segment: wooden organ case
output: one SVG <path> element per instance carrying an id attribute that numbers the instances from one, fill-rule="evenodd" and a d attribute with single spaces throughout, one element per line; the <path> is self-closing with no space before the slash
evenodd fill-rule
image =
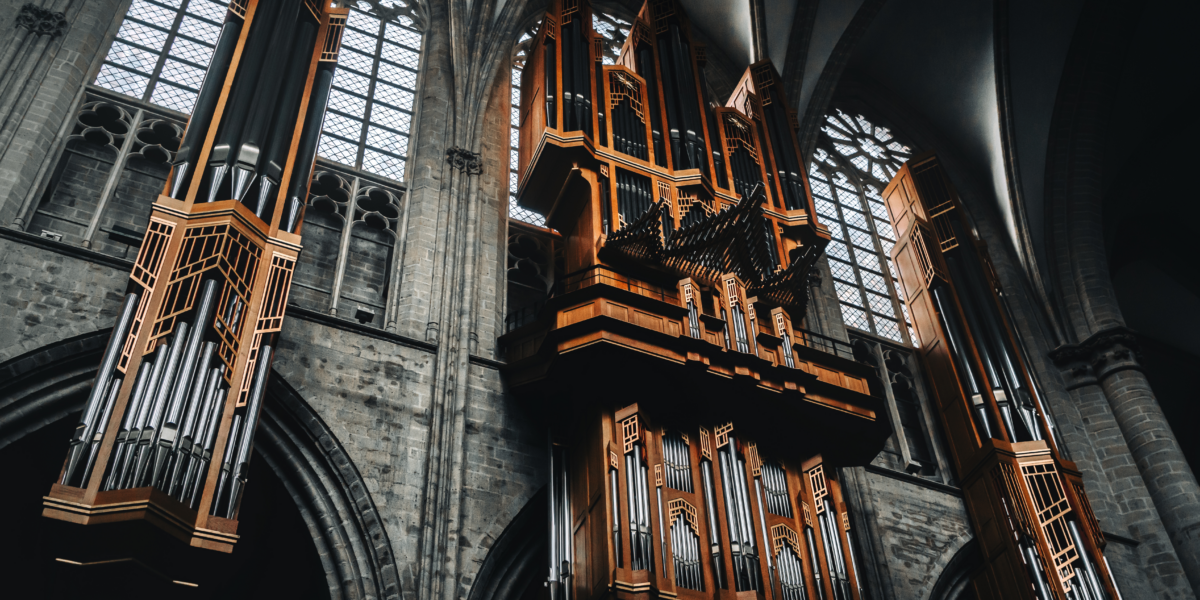
<path id="1" fill-rule="evenodd" d="M 282 325 L 292 274 L 301 245 L 300 229 L 320 131 L 348 10 L 313 0 L 232 0 L 188 126 L 162 194 L 156 199 L 123 305 L 59 477 L 44 500 L 44 516 L 79 524 L 147 522 L 194 546 L 230 553 L 237 540 L 238 512 L 276 339 Z"/>
<path id="2" fill-rule="evenodd" d="M 726 104 L 713 103 L 704 74 L 705 49 L 692 40 L 687 17 L 675 0 L 656 0 L 643 7 L 615 65 L 604 65 L 587 0 L 552 0 L 528 55 L 521 82 L 518 203 L 545 215 L 555 256 L 553 291 L 531 308 L 511 307 L 502 344 L 508 388 L 546 421 L 550 431 L 550 562 L 548 586 L 553 598 L 781 598 L 789 600 L 864 599 L 838 468 L 869 463 L 890 435 L 881 393 L 871 394 L 870 367 L 854 362 L 846 344 L 803 330 L 810 273 L 830 234 L 817 221 L 796 141 L 795 119 L 769 60 L 750 65 Z"/>
<path id="3" fill-rule="evenodd" d="M 1106 541 L 1089 505 L 1079 470 L 1060 453 L 1052 422 L 1046 418 L 1039 395 L 1000 298 L 1000 288 L 984 243 L 976 239 L 961 207 L 960 201 L 936 155 L 929 153 L 908 160 L 885 190 L 884 197 L 898 241 L 892 253 L 909 305 L 923 364 L 933 390 L 984 559 L 984 567 L 972 578 L 978 598 L 1058 600 L 1115 600 L 1120 598 L 1102 552 Z"/>

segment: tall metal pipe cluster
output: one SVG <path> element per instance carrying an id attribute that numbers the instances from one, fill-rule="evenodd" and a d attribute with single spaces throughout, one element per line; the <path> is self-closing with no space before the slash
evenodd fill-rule
<path id="1" fill-rule="evenodd" d="M 704 585 L 700 554 L 700 537 L 688 522 L 681 512 L 675 519 L 671 526 L 671 547 L 673 551 L 673 555 L 675 582 L 677 586 L 693 590 L 704 591 Z"/>
<path id="2" fill-rule="evenodd" d="M 680 432 L 670 431 L 662 436 L 662 441 L 666 484 L 670 487 L 681 491 L 694 492 L 691 470 L 691 460 L 689 443 Z"/>
<path id="3" fill-rule="evenodd" d="M 625 467 L 629 512 L 631 560 L 631 568 L 635 570 L 653 570 L 653 558 L 652 537 L 650 523 L 650 509 L 648 489 L 648 477 L 644 445 L 636 443 L 625 455 Z"/>
<path id="4" fill-rule="evenodd" d="M 235 526 L 209 517 L 235 520 L 248 476 L 255 432 L 262 413 L 275 343 L 283 321 L 292 274 L 300 248 L 299 226 L 348 9 L 309 0 L 248 0 L 231 3 L 185 134 L 161 197 L 155 204 L 120 313 L 70 447 L 62 475 L 46 500 L 47 516 L 89 524 L 95 514 L 108 521 L 142 519 L 147 510 L 127 508 L 141 501 L 173 516 L 169 527 L 194 536 L 192 544 L 230 552 L 236 540 Z M 157 494 L 102 495 L 109 491 L 154 488 L 178 502 L 162 502 Z"/>
<path id="5" fill-rule="evenodd" d="M 749 493 L 747 487 L 746 463 L 743 453 L 738 450 L 737 440 L 730 433 L 727 443 L 718 447 L 718 454 L 727 528 L 730 536 L 730 545 L 733 562 L 734 580 L 737 591 L 761 591 L 761 579 L 754 530 L 752 523 Z"/>
<path id="6" fill-rule="evenodd" d="M 617 202 L 619 215 L 622 222 L 628 224 L 634 222 L 653 206 L 655 202 L 653 183 L 649 177 L 617 168 L 615 174 L 617 185 Z"/>

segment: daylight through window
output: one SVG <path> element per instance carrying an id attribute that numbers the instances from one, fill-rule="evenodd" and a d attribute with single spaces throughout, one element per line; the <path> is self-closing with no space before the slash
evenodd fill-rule
<path id="1" fill-rule="evenodd" d="M 814 154 L 815 159 L 810 169 L 810 181 L 817 212 L 830 230 L 833 238 L 826 250 L 842 315 L 846 325 L 901 343 L 916 343 L 906 305 L 890 255 L 895 239 L 886 208 L 880 194 L 901 166 L 912 155 L 910 149 L 894 139 L 888 128 L 875 125 L 862 116 L 852 117 L 835 108 L 835 114 L 828 115 Z"/>

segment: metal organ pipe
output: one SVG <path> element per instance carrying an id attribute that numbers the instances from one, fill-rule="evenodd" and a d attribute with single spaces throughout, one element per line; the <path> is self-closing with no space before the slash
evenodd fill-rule
<path id="1" fill-rule="evenodd" d="M 199 90 L 192 114 L 173 165 L 169 190 L 170 197 L 174 199 L 182 199 L 183 192 L 190 181 L 202 142 L 212 120 L 215 110 L 243 25 L 241 17 L 228 13 Z"/>
<path id="2" fill-rule="evenodd" d="M 637 48 L 638 74 L 646 81 L 647 91 L 647 107 L 650 118 L 651 132 L 654 148 L 654 161 L 657 166 L 663 167 L 667 166 L 666 155 L 667 146 L 663 136 L 663 130 L 660 104 L 659 104 L 657 75 L 653 57 L 653 49 L 647 45 L 641 43 Z"/>
<path id="3" fill-rule="evenodd" d="M 282 183 L 283 172 L 307 80 L 311 52 L 318 32 L 316 24 L 306 18 L 301 18 L 292 40 L 290 56 L 276 109 L 272 113 L 270 128 L 258 167 L 258 195 L 253 207 L 255 215 L 268 220 L 273 212 L 277 189 Z M 324 104 L 320 113 L 324 115 Z"/>
<path id="4" fill-rule="evenodd" d="M 263 344 L 260 348 L 255 364 L 255 373 L 246 408 L 244 430 L 238 441 L 234 475 L 231 479 L 231 489 L 228 506 L 225 512 L 227 518 L 235 519 L 244 486 L 247 480 L 250 455 L 253 443 L 253 438 L 261 413 L 267 379 L 270 372 L 272 349 L 270 345 Z"/>
<path id="5" fill-rule="evenodd" d="M 609 482 L 611 493 L 611 500 L 613 515 L 613 525 L 612 534 L 614 551 L 616 562 L 618 567 L 624 567 L 622 552 L 620 522 L 621 524 L 619 493 L 619 482 L 617 469 L 615 465 L 610 465 L 609 472 Z"/>
<path id="6" fill-rule="evenodd" d="M 102 413 L 111 412 L 111 408 L 107 406 L 109 400 L 115 401 L 115 397 L 110 392 L 110 383 L 115 379 L 114 374 L 138 305 L 139 293 L 130 293 L 125 296 L 120 315 L 108 342 L 98 371 L 70 445 L 68 457 L 60 483 L 67 485 L 72 481 L 80 460 L 93 444 L 92 440 L 96 431 L 108 419 L 99 419 Z M 91 472 L 90 459 L 84 470 Z M 81 485 L 87 485 L 85 476 Z"/>
<path id="7" fill-rule="evenodd" d="M 976 424 L 988 438 L 996 438 L 995 428 L 979 386 L 979 376 L 965 352 L 964 339 L 958 320 L 950 310 L 949 300 L 946 296 L 948 291 L 944 286 L 939 284 L 930 289 L 938 313 L 938 317 L 947 338 L 951 354 L 965 380 L 969 393 Z"/>
<path id="8" fill-rule="evenodd" d="M 822 534 L 830 576 L 832 580 L 835 598 L 839 600 L 850 600 L 851 598 L 844 557 L 841 546 L 841 537 L 837 531 L 836 514 L 829 499 L 825 498 L 823 502 L 824 509 L 817 517 L 822 530 Z"/>
<path id="9" fill-rule="evenodd" d="M 708 520 L 708 528 L 712 571 L 717 587 L 726 588 L 725 573 L 721 557 L 721 549 L 718 534 L 719 530 L 716 518 L 716 504 L 712 461 L 707 458 L 702 458 L 700 463 L 701 469 L 703 493 L 705 505 L 705 514 Z"/>
<path id="10" fill-rule="evenodd" d="M 550 442 L 549 450 L 550 470 L 549 492 L 550 558 L 548 586 L 552 600 L 570 600 L 572 586 L 570 585 L 572 557 L 572 521 L 570 509 L 569 484 L 569 474 L 567 470 L 567 450 Z"/>
<path id="11" fill-rule="evenodd" d="M 760 586 L 751 523 L 749 504 L 743 467 L 734 447 L 736 442 L 731 435 L 727 444 L 718 450 L 727 524 L 731 539 L 730 543 L 734 567 L 736 591 L 758 590 Z"/>
<path id="12" fill-rule="evenodd" d="M 814 537 L 813 528 L 806 524 L 804 528 L 805 539 L 808 547 L 808 554 L 811 560 L 810 566 L 812 570 L 815 585 L 817 600 L 824 600 L 824 589 L 822 579 L 821 571 L 818 564 L 818 555 Z"/>
<path id="13" fill-rule="evenodd" d="M 307 196 L 308 185 L 317 153 L 317 146 L 334 76 L 333 66 L 329 63 L 321 63 L 312 86 L 310 98 L 301 135 L 299 147 L 288 188 L 287 201 L 282 222 L 280 228 L 290 233 L 294 233 L 299 224 Z"/>
<path id="14" fill-rule="evenodd" d="M 281 0 L 266 0 L 256 10 L 246 44 L 242 52 L 237 72 L 229 97 L 228 105 L 236 108 L 226 111 L 219 124 L 216 140 L 208 159 L 205 188 L 201 190 L 203 201 L 212 202 L 225 198 L 233 197 L 236 187 L 225 187 L 231 167 L 238 157 L 237 153 L 250 112 L 248 108 L 252 103 L 259 90 L 260 75 L 266 61 L 272 32 L 276 31 L 276 23 L 280 20 L 278 7 Z M 221 192 L 229 190 L 228 196 Z"/>

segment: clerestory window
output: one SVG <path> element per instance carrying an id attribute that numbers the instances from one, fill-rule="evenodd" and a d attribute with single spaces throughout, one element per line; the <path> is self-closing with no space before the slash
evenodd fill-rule
<path id="1" fill-rule="evenodd" d="M 344 3 L 352 7 L 343 35 L 338 67 L 323 127 L 319 155 L 331 161 L 395 180 L 404 179 L 423 37 L 412 17 L 415 3 L 402 0 L 352 0 Z M 95 81 L 95 85 L 146 102 L 186 114 L 191 112 L 224 21 L 228 3 L 211 0 L 133 0 Z"/>
<path id="2" fill-rule="evenodd" d="M 872 123 L 861 115 L 853 117 L 837 109 L 833 114 L 827 115 L 810 168 L 810 181 L 817 212 L 830 230 L 833 238 L 826 251 L 845 325 L 900 343 L 917 345 L 907 308 L 890 255 L 895 238 L 881 193 L 901 166 L 911 155 L 911 150 L 894 138 L 889 129 Z"/>
<path id="3" fill-rule="evenodd" d="M 221 29 L 228 3 L 211 0 L 133 0 L 95 81 L 94 85 L 146 102 L 184 113 L 190 114 Z"/>
<path id="4" fill-rule="evenodd" d="M 415 3 L 398 0 L 372 0 L 346 3 L 351 9 L 343 35 L 337 70 L 324 122 L 319 155 L 329 160 L 399 181 L 404 179 L 408 154 L 423 36 L 413 18 L 412 11 Z"/>

